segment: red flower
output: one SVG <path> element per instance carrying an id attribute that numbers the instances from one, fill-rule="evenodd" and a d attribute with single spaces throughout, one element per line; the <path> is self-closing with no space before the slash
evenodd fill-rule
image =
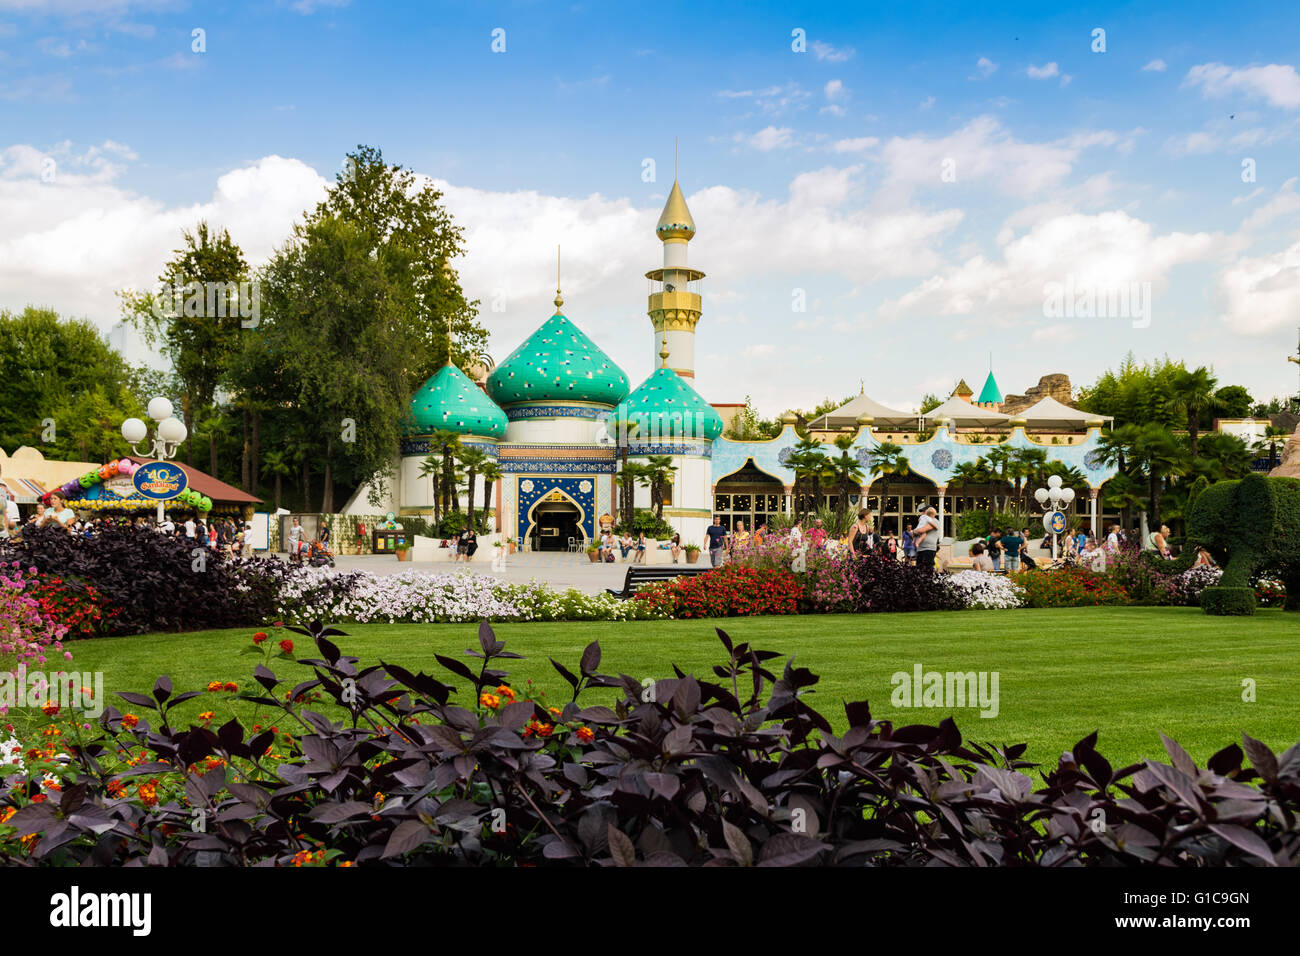
<path id="1" fill-rule="evenodd" d="M 223 688 L 226 691 L 230 692 L 234 692 L 238 691 L 238 685 L 234 682 L 228 681 L 224 683 Z"/>
<path id="2" fill-rule="evenodd" d="M 268 639 L 268 635 L 262 631 L 258 631 L 253 636 L 253 644 L 259 645 L 263 643 Z"/>
<path id="3" fill-rule="evenodd" d="M 279 642 L 279 646 L 282 652 L 286 654 L 291 654 L 294 647 L 292 640 L 288 639 L 284 639 Z"/>
<path id="4" fill-rule="evenodd" d="M 139 723 L 139 718 L 132 714 L 128 713 L 123 715 L 121 722 L 121 726 L 128 729 L 134 728 Z"/>

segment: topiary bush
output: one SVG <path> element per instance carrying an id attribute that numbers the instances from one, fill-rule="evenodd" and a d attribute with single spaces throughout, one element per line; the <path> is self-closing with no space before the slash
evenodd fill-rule
<path id="1" fill-rule="evenodd" d="M 1213 586 L 1204 588 L 1200 595 L 1200 606 L 1209 614 L 1229 616 L 1245 616 L 1254 615 L 1256 608 L 1256 597 L 1254 587 Z"/>
<path id="2" fill-rule="evenodd" d="M 362 668 L 333 641 L 345 633 L 316 624 L 298 631 L 309 654 L 291 662 L 292 642 L 274 661 L 304 669 L 288 680 L 271 671 L 269 650 L 241 696 L 278 715 L 250 733 L 236 718 L 218 726 L 177 722 L 174 708 L 202 692 L 177 692 L 165 675 L 146 693 L 120 693 L 130 712 L 107 706 L 95 731 L 42 738 L 57 742 L 20 752 L 0 797 L 0 865 L 15 866 L 788 866 L 909 867 L 932 866 L 1154 867 L 1295 866 L 1300 860 L 1294 822 L 1300 811 L 1300 744 L 1280 756 L 1247 735 L 1198 767 L 1178 743 L 1163 737 L 1168 759 L 1115 768 L 1099 751 L 1095 732 L 1032 776 L 1023 745 L 992 748 L 964 740 L 952 718 L 901 727 L 873 717 L 866 700 L 843 704 L 849 730 L 840 737 L 811 702 L 818 675 L 717 631 L 724 652 L 704 679 L 682 673 L 646 684 L 631 676 L 600 674 L 600 645 L 590 643 L 573 669 L 551 661 L 572 695 L 547 707 L 498 666 L 516 658 L 484 623 L 470 661 L 437 655 L 455 685 L 387 662 Z M 607 696 L 618 691 L 612 706 L 579 703 L 593 689 Z M 233 681 L 217 691 L 239 693 Z"/>

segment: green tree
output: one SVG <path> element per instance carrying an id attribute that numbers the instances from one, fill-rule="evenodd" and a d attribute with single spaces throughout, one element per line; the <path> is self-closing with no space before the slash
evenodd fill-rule
<path id="1" fill-rule="evenodd" d="M 645 468 L 645 474 L 649 482 L 651 495 L 656 518 L 662 521 L 665 493 L 677 469 L 672 463 L 672 457 L 668 455 L 650 455 L 646 457 Z"/>
<path id="2" fill-rule="evenodd" d="M 479 469 L 479 473 L 488 488 L 492 487 L 506 475 L 497 462 L 489 457 L 482 464 Z M 483 528 L 488 528 L 488 521 L 489 509 L 491 505 L 490 494 L 487 494 L 484 501 L 481 521 Z"/>
<path id="3" fill-rule="evenodd" d="M 919 411 L 924 414 L 942 405 L 944 400 L 932 393 L 926 393 L 922 399 Z"/>
<path id="4" fill-rule="evenodd" d="M 451 430 L 439 429 L 430 437 L 430 448 L 442 456 L 442 464 L 439 495 L 443 513 L 449 513 L 454 510 L 459 510 L 456 489 L 456 459 L 463 449 L 460 434 Z"/>
<path id="5" fill-rule="evenodd" d="M 1278 447 L 1284 444 L 1290 433 L 1284 428 L 1271 425 L 1266 426 L 1264 436 L 1255 443 L 1255 449 L 1268 455 L 1268 466 L 1270 470 L 1278 466 Z"/>
<path id="6" fill-rule="evenodd" d="M 1153 422 L 1141 428 L 1137 433 L 1127 461 L 1131 467 L 1145 474 L 1148 484 L 1148 514 L 1153 525 L 1160 520 L 1160 501 L 1165 481 L 1169 478 L 1187 473 L 1187 453 L 1166 427 Z"/>
<path id="7" fill-rule="evenodd" d="M 434 503 L 434 516 L 435 524 L 440 526 L 442 514 L 442 478 L 444 471 L 444 457 L 441 451 L 435 450 L 425 456 L 419 467 L 419 476 L 423 478 L 429 478 L 431 496 Z"/>
<path id="8" fill-rule="evenodd" d="M 805 437 L 800 440 L 793 448 L 786 464 L 794 472 L 793 497 L 796 503 L 795 509 L 801 520 L 805 519 L 810 511 L 816 509 L 820 504 L 820 485 L 821 477 L 825 470 L 826 455 L 821 442 Z"/>
<path id="9" fill-rule="evenodd" d="M 0 447 L 11 452 L 21 445 L 44 446 L 46 454 L 86 460 L 91 456 L 113 458 L 127 451 L 118 431 L 122 419 L 145 414 L 130 391 L 131 374 L 126 364 L 91 322 L 84 320 L 63 320 L 52 310 L 28 307 L 20 313 L 0 312 Z M 52 418 L 53 442 L 48 442 Z"/>
<path id="10" fill-rule="evenodd" d="M 266 453 L 260 464 L 266 473 L 274 477 L 274 507 L 277 512 L 281 509 L 282 495 L 282 478 L 291 473 L 293 466 L 287 454 L 281 450 L 273 450 Z"/>
<path id="11" fill-rule="evenodd" d="M 1192 457 L 1197 457 L 1199 444 L 1199 431 L 1201 416 L 1207 413 L 1215 407 L 1215 386 L 1218 380 L 1203 366 L 1190 371 L 1185 370 L 1175 377 L 1170 394 L 1171 405 L 1180 410 L 1185 416 Z"/>
<path id="12" fill-rule="evenodd" d="M 159 346 L 168 358 L 182 387 L 180 394 L 181 415 L 191 435 L 198 435 L 197 423 L 212 411 L 217 388 L 222 385 L 244 321 L 254 322 L 255 318 L 242 319 L 241 312 L 257 312 L 250 271 L 242 252 L 225 229 L 212 230 L 206 221 L 200 221 L 193 232 L 182 231 L 182 247 L 176 250 L 159 277 L 160 290 L 146 293 L 119 292 L 124 320 L 142 332 L 149 344 Z M 209 470 L 217 474 L 217 431 L 208 428 Z M 194 440 L 186 446 L 186 463 L 193 465 Z"/>
<path id="13" fill-rule="evenodd" d="M 885 442 L 878 445 L 869 453 L 867 463 L 869 471 L 872 476 L 872 485 L 878 477 L 881 482 L 880 501 L 882 514 L 885 508 L 892 476 L 903 477 L 910 474 L 910 464 L 901 446 L 895 443 Z"/>
<path id="14" fill-rule="evenodd" d="M 827 456 L 825 474 L 838 493 L 837 512 L 842 516 L 848 512 L 850 494 L 860 494 L 865 475 L 862 465 L 851 451 L 856 436 L 844 435 L 835 439 L 834 444 L 840 453 L 834 456 Z"/>
<path id="15" fill-rule="evenodd" d="M 1230 385 L 1219 388 L 1214 395 L 1214 408 L 1222 416 L 1228 418 L 1244 418 L 1250 415 L 1254 401 L 1245 387 L 1237 385 Z"/>
<path id="16" fill-rule="evenodd" d="M 770 421 L 762 419 L 754 407 L 751 396 L 747 395 L 745 399 L 745 407 L 735 415 L 724 432 L 724 437 L 738 441 L 764 440 L 776 437 L 783 426 L 780 421 Z"/>
<path id="17" fill-rule="evenodd" d="M 491 460 L 487 453 L 476 447 L 463 445 L 457 453 L 459 463 L 465 470 L 467 486 L 467 503 L 466 512 L 471 518 L 471 524 L 475 511 L 476 481 L 478 476 L 482 473 L 484 465 Z"/>
<path id="18" fill-rule="evenodd" d="M 1233 435 L 1220 432 L 1211 432 L 1202 436 L 1199 443 L 1201 453 L 1193 459 L 1189 471 L 1193 474 L 1205 474 L 1213 481 L 1239 479 L 1253 471 L 1254 457 L 1244 441 Z"/>
<path id="19" fill-rule="evenodd" d="M 416 304 L 405 327 L 404 353 L 408 358 L 409 388 L 412 393 L 437 368 L 450 359 L 462 367 L 482 360 L 487 348 L 488 333 L 476 320 L 477 301 L 466 301 L 452 262 L 464 253 L 464 233 L 441 202 L 444 195 L 426 181 L 420 182 L 412 170 L 385 162 L 381 149 L 363 145 L 349 153 L 332 189 L 316 209 L 315 218 L 337 218 L 359 227 L 386 270 L 391 282 Z M 401 249 L 402 255 L 386 254 Z"/>
<path id="20" fill-rule="evenodd" d="M 614 481 L 619 487 L 619 523 L 625 527 L 631 527 L 635 514 L 635 487 L 649 485 L 649 478 L 646 466 L 640 462 L 629 461 L 625 459 L 622 464 L 620 470 L 614 477 Z"/>

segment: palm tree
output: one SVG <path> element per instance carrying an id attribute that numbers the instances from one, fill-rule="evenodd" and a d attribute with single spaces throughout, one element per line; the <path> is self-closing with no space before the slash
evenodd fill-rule
<path id="1" fill-rule="evenodd" d="M 910 475 L 910 465 L 900 445 L 884 442 L 875 447 L 868 455 L 868 467 L 872 475 L 882 479 L 882 489 L 880 495 L 880 510 L 882 517 L 886 511 L 890 477 L 894 475 L 901 477 Z"/>
<path id="2" fill-rule="evenodd" d="M 1279 444 L 1284 444 L 1290 433 L 1284 428 L 1270 424 L 1266 426 L 1264 437 L 1255 443 L 1255 448 L 1262 452 L 1266 451 L 1268 455 L 1268 466 L 1270 471 L 1278 465 L 1278 456 L 1277 452 Z"/>
<path id="3" fill-rule="evenodd" d="M 1193 459 L 1195 466 L 1192 473 L 1207 474 L 1214 480 L 1224 480 L 1242 478 L 1253 470 L 1254 459 L 1244 441 L 1237 437 L 1226 433 L 1216 432 L 1204 435 L 1200 442 L 1200 455 Z"/>
<path id="4" fill-rule="evenodd" d="M 1126 472 L 1120 472 L 1105 483 L 1102 488 L 1102 504 L 1109 509 L 1120 510 L 1122 517 L 1122 525 L 1127 529 L 1131 523 L 1131 513 L 1134 508 L 1142 508 L 1145 503 L 1141 493 L 1144 489 Z M 1098 533 L 1100 529 L 1094 529 L 1094 534 Z"/>
<path id="5" fill-rule="evenodd" d="M 991 447 L 987 455 L 988 466 L 997 483 L 1004 485 L 1009 490 L 1011 486 L 1011 472 L 1015 457 L 1015 449 L 1001 444 Z M 993 495 L 993 512 L 997 512 L 997 496 Z"/>
<path id="6" fill-rule="evenodd" d="M 1194 370 L 1180 372 L 1174 379 L 1169 400 L 1171 406 L 1186 414 L 1187 426 L 1193 459 L 1199 455 L 1199 423 L 1201 414 L 1216 407 L 1215 388 L 1218 380 L 1202 365 Z"/>
<path id="7" fill-rule="evenodd" d="M 440 525 L 442 512 L 441 508 L 442 498 L 440 491 L 440 482 L 443 471 L 443 459 L 441 453 L 436 451 L 431 451 L 421 462 L 419 473 L 420 477 L 429 477 L 431 484 L 431 495 L 433 499 L 435 524 Z"/>
<path id="8" fill-rule="evenodd" d="M 826 456 L 822 448 L 822 443 L 814 439 L 806 437 L 800 440 L 791 451 L 787 464 L 794 472 L 795 480 L 792 490 L 800 520 L 805 520 L 809 512 L 817 507 L 820 487 L 820 479 L 825 467 Z"/>
<path id="9" fill-rule="evenodd" d="M 487 488 L 491 488 L 498 481 L 504 477 L 504 472 L 496 461 L 488 456 L 479 469 L 479 474 L 483 479 Z M 485 492 L 485 500 L 483 506 L 481 524 L 483 528 L 488 528 L 488 515 L 491 496 Z"/>
<path id="10" fill-rule="evenodd" d="M 857 436 L 845 435 L 835 439 L 834 444 L 841 451 L 838 456 L 826 458 L 825 474 L 829 480 L 838 490 L 837 514 L 842 518 L 848 511 L 849 496 L 856 489 L 859 494 L 865 476 L 861 463 L 849 452 Z"/>
<path id="11" fill-rule="evenodd" d="M 1028 499 L 1031 479 L 1036 487 L 1042 487 L 1047 460 L 1047 453 L 1045 449 L 1035 448 L 1013 449 L 1009 472 L 1016 479 L 1018 495 L 1022 498 L 1022 507 L 1027 511 L 1029 507 Z"/>
<path id="12" fill-rule="evenodd" d="M 443 512 L 448 513 L 453 510 L 458 510 L 455 480 L 455 457 L 461 449 L 461 438 L 459 433 L 449 430 L 441 429 L 435 431 L 430 439 L 430 449 L 442 455 L 443 463 L 441 473 L 441 489 L 440 498 Z"/>
<path id="13" fill-rule="evenodd" d="M 1170 432 L 1164 426 L 1157 423 L 1149 423 L 1142 427 L 1130 455 L 1129 462 L 1131 466 L 1145 472 L 1148 482 L 1149 516 L 1153 524 L 1160 520 L 1160 498 L 1165 479 L 1187 473 L 1187 459 L 1186 452 Z"/>
<path id="14" fill-rule="evenodd" d="M 286 452 L 282 450 L 275 450 L 265 453 L 262 457 L 261 466 L 264 473 L 274 476 L 274 504 L 276 512 L 280 511 L 282 496 L 282 479 L 292 471 L 292 465 Z"/>
<path id="15" fill-rule="evenodd" d="M 640 462 L 623 461 L 620 472 L 613 477 L 620 489 L 619 500 L 620 524 L 630 531 L 635 517 L 635 490 L 637 486 L 648 487 L 649 479 L 646 465 Z"/>
<path id="16" fill-rule="evenodd" d="M 492 459 L 482 449 L 471 446 L 462 446 L 458 454 L 459 464 L 464 467 L 466 476 L 468 501 L 466 510 L 472 525 L 475 511 L 476 479 L 482 471 L 484 464 Z"/>
<path id="17" fill-rule="evenodd" d="M 650 490 L 656 517 L 662 521 L 664 504 L 663 499 L 666 486 L 672 481 L 672 476 L 677 469 L 672 463 L 672 457 L 668 455 L 651 455 L 646 458 L 645 472 L 650 484 Z"/>

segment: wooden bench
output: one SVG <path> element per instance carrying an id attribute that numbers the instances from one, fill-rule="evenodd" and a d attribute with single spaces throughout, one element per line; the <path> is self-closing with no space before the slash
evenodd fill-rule
<path id="1" fill-rule="evenodd" d="M 677 576 L 698 574 L 713 570 L 711 566 L 707 565 L 701 567 L 676 565 L 647 565 L 637 564 L 628 566 L 625 580 L 622 590 L 606 589 L 611 595 L 625 599 L 631 598 L 642 584 L 671 580 Z"/>

